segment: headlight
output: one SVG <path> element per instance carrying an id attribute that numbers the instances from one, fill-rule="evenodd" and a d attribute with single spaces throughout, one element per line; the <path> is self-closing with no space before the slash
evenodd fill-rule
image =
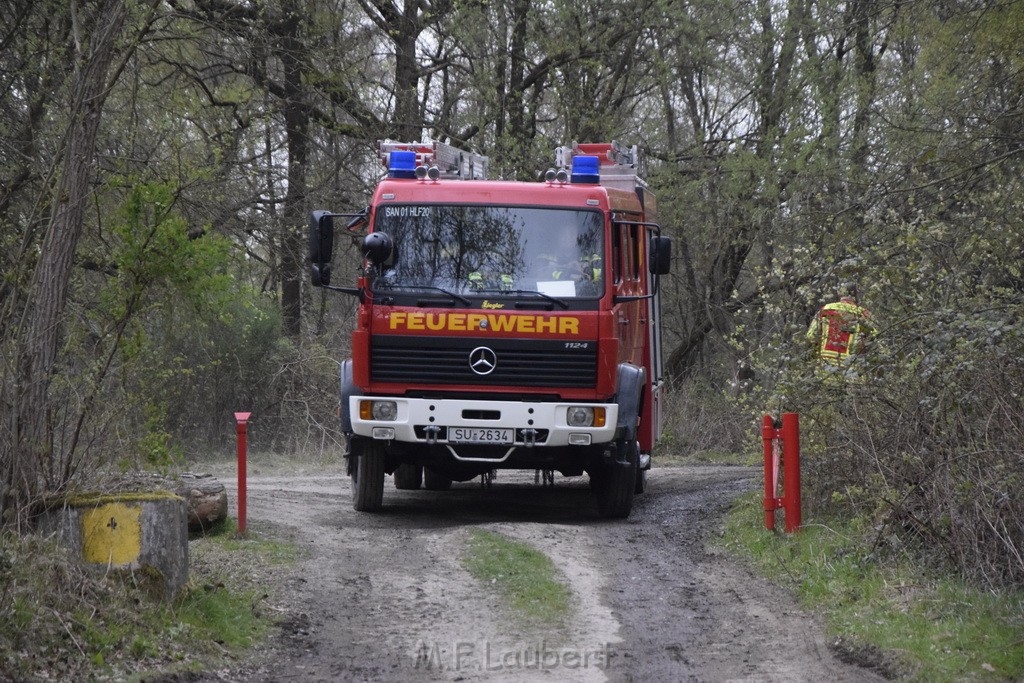
<path id="1" fill-rule="evenodd" d="M 394 401 L 375 401 L 365 400 L 360 402 L 360 419 L 367 420 L 394 421 L 397 417 L 397 403 Z"/>
<path id="2" fill-rule="evenodd" d="M 396 420 L 397 414 L 397 403 L 393 401 L 374 401 L 372 409 L 372 415 L 374 420 L 391 421 Z"/>
<path id="3" fill-rule="evenodd" d="M 569 427 L 591 427 L 604 428 L 606 420 L 606 412 L 604 407 L 582 406 L 570 406 L 567 410 L 566 420 Z"/>
<path id="4" fill-rule="evenodd" d="M 594 413 L 593 408 L 581 406 L 570 406 L 567 411 L 567 425 L 574 427 L 584 427 L 593 425 Z"/>

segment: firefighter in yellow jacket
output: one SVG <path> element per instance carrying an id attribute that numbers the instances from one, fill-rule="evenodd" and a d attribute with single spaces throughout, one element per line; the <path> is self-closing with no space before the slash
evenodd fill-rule
<path id="1" fill-rule="evenodd" d="M 810 325 L 806 335 L 826 369 L 843 369 L 848 368 L 853 358 L 864 350 L 865 342 L 878 331 L 869 310 L 858 304 L 853 296 L 842 296 L 839 301 L 827 304 L 821 307 Z"/>

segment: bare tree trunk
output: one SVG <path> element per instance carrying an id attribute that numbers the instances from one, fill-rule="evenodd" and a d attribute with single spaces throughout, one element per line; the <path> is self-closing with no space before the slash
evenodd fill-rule
<path id="1" fill-rule="evenodd" d="M 70 117 L 60 177 L 54 190 L 52 216 L 34 273 L 21 326 L 17 374 L 13 405 L 14 419 L 7 471 L 8 498 L 1 502 L 4 518 L 21 526 L 26 520 L 27 508 L 45 487 L 56 483 L 46 479 L 52 469 L 54 451 L 49 390 L 57 358 L 74 257 L 83 226 L 83 218 L 95 161 L 95 145 L 103 107 L 108 93 L 108 71 L 117 52 L 116 42 L 120 36 L 127 16 L 124 0 L 105 0 L 85 26 L 75 21 L 74 38 L 76 54 L 70 89 Z M 83 44 L 83 34 L 87 32 L 87 44 Z M 13 521 L 8 511 L 14 510 Z"/>
<path id="2" fill-rule="evenodd" d="M 856 104 L 851 149 L 851 162 L 858 181 L 867 173 L 867 159 L 870 145 L 868 132 L 877 83 L 876 68 L 876 58 L 885 52 L 886 46 L 884 42 L 876 49 L 871 23 L 873 8 L 871 3 L 859 1 L 852 4 L 852 16 L 854 44 L 855 72 L 857 79 Z"/>
<path id="3" fill-rule="evenodd" d="M 284 15 L 278 29 L 281 42 L 280 54 L 284 75 L 284 114 L 288 153 L 288 185 L 285 199 L 281 262 L 282 310 L 285 333 L 296 341 L 300 337 L 302 312 L 301 283 L 304 267 L 304 244 L 302 229 L 305 212 L 306 178 L 306 164 L 308 159 L 310 114 L 305 101 L 303 79 L 306 55 L 300 32 L 300 9 L 292 2 L 286 2 L 283 7 Z"/>
<path id="4" fill-rule="evenodd" d="M 416 142 L 420 140 L 423 123 L 419 108 L 417 89 L 419 81 L 419 71 L 416 56 L 416 42 L 423 27 L 415 9 L 407 8 L 406 13 L 400 17 L 399 26 L 395 40 L 395 118 L 391 127 L 397 139 Z"/>
<path id="5" fill-rule="evenodd" d="M 368 16 L 391 40 L 395 49 L 394 82 L 394 116 L 387 133 L 389 137 L 405 141 L 419 141 L 424 124 L 417 93 L 420 77 L 420 71 L 417 59 L 416 42 L 426 26 L 426 18 L 432 14 L 439 16 L 448 8 L 448 2 L 405 2 L 401 7 L 393 0 L 358 0 Z"/>
<path id="6" fill-rule="evenodd" d="M 756 177 L 750 174 L 720 230 L 729 238 L 721 241 L 717 253 L 698 278 L 693 273 L 685 238 L 680 241 L 684 262 L 687 289 L 692 288 L 689 310 L 692 316 L 685 334 L 669 354 L 666 364 L 668 375 L 675 380 L 684 377 L 696 366 L 710 334 L 721 336 L 730 328 L 730 318 L 740 308 L 734 295 L 755 245 L 771 234 L 775 214 L 784 197 L 784 182 L 761 187 Z M 796 0 L 787 0 L 783 24 L 776 27 L 776 15 L 780 13 L 780 4 L 765 0 L 757 0 L 756 13 L 760 34 L 759 61 L 751 93 L 756 104 L 757 122 L 753 154 L 767 166 L 772 166 L 787 125 L 784 115 L 794 96 L 793 75 L 804 16 L 804 6 Z M 691 65 L 685 63 L 680 71 L 687 77 L 683 82 L 684 98 L 694 126 L 702 119 L 695 110 L 697 100 L 690 88 L 693 81 Z M 713 169 L 713 173 L 720 174 L 722 169 Z M 721 184 L 723 179 L 717 178 L 714 183 Z"/>

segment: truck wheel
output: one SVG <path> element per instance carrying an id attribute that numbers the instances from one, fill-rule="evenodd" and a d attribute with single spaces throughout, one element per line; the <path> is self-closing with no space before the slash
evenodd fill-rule
<path id="1" fill-rule="evenodd" d="M 440 474 L 428 467 L 424 467 L 424 487 L 428 490 L 437 491 L 450 490 L 453 480 Z"/>
<path id="2" fill-rule="evenodd" d="M 617 462 L 602 466 L 600 475 L 593 481 L 599 515 L 606 518 L 625 518 L 629 516 L 637 483 L 637 475 L 639 455 L 639 446 L 635 439 L 620 439 L 617 445 Z"/>
<path id="3" fill-rule="evenodd" d="M 368 440 L 363 447 L 360 454 L 353 457 L 351 478 L 352 488 L 353 508 L 358 511 L 370 512 L 379 511 L 382 505 L 384 479 L 385 475 L 385 446 L 378 441 Z"/>
<path id="4" fill-rule="evenodd" d="M 401 490 L 417 490 L 421 488 L 423 477 L 423 466 L 411 463 L 405 463 L 398 466 L 395 470 L 393 475 L 395 488 Z"/>

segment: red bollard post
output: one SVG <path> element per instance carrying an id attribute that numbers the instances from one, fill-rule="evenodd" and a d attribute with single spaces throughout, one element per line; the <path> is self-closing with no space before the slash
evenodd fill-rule
<path id="1" fill-rule="evenodd" d="M 769 415 L 764 415 L 763 420 L 762 432 L 764 460 L 764 478 L 765 482 L 764 497 L 765 527 L 769 530 L 775 530 L 775 511 L 777 507 L 776 494 L 777 483 L 775 479 L 776 473 L 773 461 L 774 440 L 776 435 L 773 418 Z"/>
<path id="2" fill-rule="evenodd" d="M 784 413 L 782 417 L 783 461 L 784 476 L 783 480 L 784 492 L 783 501 L 785 513 L 785 529 L 787 533 L 792 533 L 800 529 L 801 523 L 801 494 L 800 471 L 799 426 L 799 415 L 795 413 Z"/>
<path id="3" fill-rule="evenodd" d="M 238 445 L 237 449 L 238 465 L 238 534 L 244 534 L 246 530 L 246 487 L 247 475 L 246 471 L 247 451 L 247 423 L 251 414 L 247 412 L 235 412 Z"/>

